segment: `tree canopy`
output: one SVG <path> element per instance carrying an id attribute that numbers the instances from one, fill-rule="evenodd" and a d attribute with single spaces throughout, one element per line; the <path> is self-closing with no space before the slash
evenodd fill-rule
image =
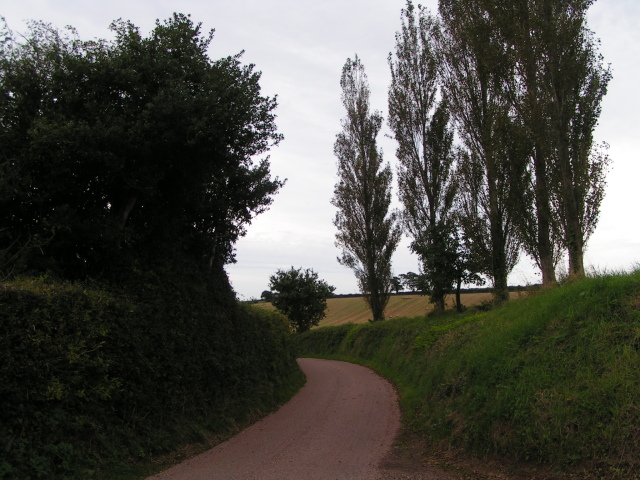
<path id="1" fill-rule="evenodd" d="M 480 271 L 493 279 L 494 301 L 499 302 L 508 299 L 507 276 L 517 262 L 520 245 L 516 230 L 513 209 L 514 192 L 525 172 L 519 157 L 518 127 L 511 115 L 509 100 L 504 81 L 511 68 L 509 46 L 501 41 L 493 23 L 493 18 L 487 14 L 484 0 L 440 0 L 439 7 L 443 27 L 440 43 L 445 60 L 442 65 L 445 94 L 451 105 L 452 112 L 463 146 L 460 158 L 459 172 L 461 187 L 458 199 L 458 208 L 466 241 Z"/>
<path id="2" fill-rule="evenodd" d="M 522 124 L 526 140 L 524 159 L 528 163 L 529 184 L 523 185 L 521 198 L 518 202 L 519 233 L 525 249 L 541 269 L 544 284 L 549 285 L 556 282 L 555 267 L 564 249 L 568 254 L 571 275 L 584 274 L 583 253 L 586 242 L 596 226 L 605 184 L 604 178 L 609 161 L 605 146 L 595 146 L 593 136 L 611 73 L 602 63 L 602 57 L 597 50 L 598 41 L 586 26 L 587 11 L 593 2 L 580 0 L 552 1 L 523 0 L 502 5 L 490 5 L 486 9 L 502 42 L 509 46 L 513 69 L 503 81 L 509 88 L 513 112 Z"/>
<path id="3" fill-rule="evenodd" d="M 398 177 L 399 197 L 404 207 L 403 222 L 406 230 L 413 239 L 411 249 L 419 255 L 426 288 L 431 292 L 431 300 L 437 311 L 445 310 L 445 296 L 452 287 L 457 278 L 456 266 L 459 251 L 457 239 L 453 234 L 457 231 L 454 204 L 458 188 L 455 167 L 454 133 L 450 120 L 450 109 L 446 99 L 437 100 L 442 82 L 439 73 L 443 59 L 437 44 L 438 21 L 427 10 L 419 6 L 418 12 L 409 0 L 406 9 L 402 9 L 402 30 L 396 34 L 396 47 L 395 56 L 389 55 L 392 81 L 389 90 L 389 124 L 397 141 Z"/>
<path id="4" fill-rule="evenodd" d="M 251 65 L 241 65 L 241 54 L 213 61 L 206 54 L 214 33 L 205 34 L 188 16 L 176 14 L 164 22 L 157 21 L 154 29 L 146 38 L 133 23 L 119 20 L 112 23 L 114 40 L 81 41 L 73 30 L 61 32 L 43 23 L 32 23 L 24 41 L 12 36 L 3 46 L 0 72 L 0 248 L 6 257 L 21 254 L 25 269 L 55 271 L 68 278 L 126 272 L 134 265 L 163 263 L 168 258 L 182 257 L 210 271 L 234 260 L 233 246 L 253 217 L 267 209 L 283 182 L 270 177 L 268 157 L 254 163 L 254 159 L 282 140 L 275 124 L 276 99 L 260 95 L 260 73 Z"/>

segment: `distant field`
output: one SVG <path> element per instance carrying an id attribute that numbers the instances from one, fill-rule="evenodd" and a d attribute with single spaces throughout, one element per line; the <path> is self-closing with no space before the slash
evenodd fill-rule
<path id="1" fill-rule="evenodd" d="M 320 323 L 319 327 L 341 325 L 347 323 L 366 323 L 371 317 L 371 313 L 362 297 L 340 297 L 327 299 L 327 315 Z M 429 296 L 400 294 L 391 296 L 385 314 L 386 318 L 407 317 L 413 317 L 425 315 L 434 308 L 429 302 Z M 485 301 L 491 300 L 491 292 L 473 293 L 462 294 L 461 298 L 463 305 L 468 306 L 478 305 Z M 455 296 L 450 294 L 447 298 L 447 308 L 453 308 L 455 304 Z M 273 308 L 270 303 L 260 302 L 256 305 L 265 308 Z M 511 293 L 512 296 L 517 296 L 517 293 Z"/>

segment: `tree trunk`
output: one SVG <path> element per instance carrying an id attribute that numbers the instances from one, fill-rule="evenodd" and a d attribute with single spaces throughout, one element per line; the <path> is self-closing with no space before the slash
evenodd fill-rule
<path id="1" fill-rule="evenodd" d="M 540 148 L 536 147 L 534 162 L 536 184 L 534 189 L 537 221 L 537 245 L 539 266 L 542 274 L 542 282 L 543 286 L 548 287 L 555 285 L 557 282 L 555 271 L 553 245 L 551 239 L 551 211 L 547 178 L 547 169 L 546 160 L 540 152 Z"/>
<path id="2" fill-rule="evenodd" d="M 444 312 L 446 308 L 445 301 L 445 295 L 443 294 L 441 295 L 437 295 L 437 299 L 436 297 L 432 297 L 432 302 L 434 305 L 434 310 L 432 310 L 436 313 L 442 313 Z"/>
<path id="3" fill-rule="evenodd" d="M 570 228 L 569 237 L 567 240 L 568 247 L 569 267 L 569 273 L 571 277 L 581 278 L 585 276 L 584 265 L 584 244 L 582 231 L 579 220 L 573 216 L 568 223 Z"/>
<path id="4" fill-rule="evenodd" d="M 495 305 L 503 304 L 508 298 L 508 283 L 507 279 L 508 273 L 506 253 L 506 234 L 504 230 L 503 219 L 499 207 L 495 173 L 491 167 L 487 171 L 487 178 L 489 198 L 489 205 L 490 209 L 489 213 L 491 244 L 491 258 L 492 274 L 494 286 L 493 293 Z M 488 163 L 489 167 L 493 165 L 492 161 Z"/>
<path id="5" fill-rule="evenodd" d="M 461 286 L 462 280 L 460 277 L 457 279 L 456 290 L 456 309 L 459 313 L 463 311 L 463 307 L 461 303 Z"/>
<path id="6" fill-rule="evenodd" d="M 578 206 L 575 195 L 575 187 L 571 167 L 569 150 L 566 139 L 561 139 L 560 157 L 560 162 L 562 184 L 561 188 L 563 205 L 561 209 L 563 220 L 565 241 L 565 245 L 568 251 L 569 263 L 569 276 L 579 278 L 584 276 L 583 254 L 584 244 L 584 238 L 580 220 Z"/>
<path id="7" fill-rule="evenodd" d="M 129 217 L 137 201 L 137 197 L 133 195 L 130 195 L 122 202 L 117 210 L 114 215 L 114 225 L 116 232 L 116 238 L 115 242 L 118 249 L 121 245 L 122 239 L 122 233 L 124 230 Z"/>
<path id="8" fill-rule="evenodd" d="M 508 284 L 508 277 L 506 253 L 506 241 L 501 217 L 495 214 L 491 225 L 492 233 L 492 273 L 494 285 L 493 295 L 495 304 L 500 305 L 509 299 Z"/>

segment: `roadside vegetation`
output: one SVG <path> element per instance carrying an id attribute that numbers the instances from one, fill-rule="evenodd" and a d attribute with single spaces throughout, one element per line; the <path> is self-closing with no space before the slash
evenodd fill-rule
<path id="1" fill-rule="evenodd" d="M 296 366 L 287 320 L 278 313 L 238 305 L 232 295 L 210 294 L 215 284 L 190 283 L 186 277 L 174 284 L 142 285 L 133 293 L 97 285 L 63 282 L 44 277 L 17 279 L 0 285 L 0 444 L 3 452 L 0 462 L 0 479 L 70 478 L 89 479 L 119 471 L 129 472 L 134 464 L 148 474 L 154 469 L 150 459 L 179 449 L 185 445 L 203 443 L 210 446 L 252 420 L 272 410 L 292 396 L 305 381 Z"/>
<path id="2" fill-rule="evenodd" d="M 284 296 L 287 273 L 279 270 L 270 286 L 276 307 L 289 316 L 239 305 L 223 267 L 235 261 L 234 247 L 256 216 L 266 211 L 285 181 L 271 175 L 267 152 L 283 140 L 275 124 L 277 99 L 260 93 L 260 72 L 237 55 L 211 60 L 208 52 L 214 35 L 178 12 L 144 36 L 130 21 L 112 22 L 113 40 L 82 41 L 73 29 L 62 31 L 42 22 L 32 22 L 24 34 L 0 24 L 0 402 L 0 479 L 95 478 L 108 466 L 132 464 L 204 439 L 208 443 L 289 397 L 301 384 L 290 333 L 309 329 L 324 317 L 324 299 L 334 290 L 311 270 L 289 272 L 323 288 Z M 384 118 L 369 106 L 370 91 L 360 58 L 346 60 L 341 81 L 346 115 L 334 145 L 339 179 L 334 191 L 339 262 L 353 270 L 369 311 L 363 323 L 310 331 L 297 337 L 299 352 L 370 364 L 397 383 L 409 424 L 427 438 L 480 455 L 497 454 L 565 467 L 593 462 L 608 474 L 618 469 L 625 479 L 638 466 L 640 410 L 637 405 L 640 338 L 639 273 L 584 278 L 584 249 L 597 224 L 610 158 L 592 137 L 611 75 L 585 22 L 590 2 L 523 1 L 512 7 L 479 0 L 440 0 L 438 18 L 408 0 L 389 65 L 392 73 L 388 121 L 398 143 L 400 212 L 390 211 L 392 172 L 375 143 Z M 446 293 L 465 284 L 491 283 L 495 306 L 509 299 L 507 279 L 522 249 L 537 263 L 545 287 L 556 286 L 556 265 L 565 253 L 572 282 L 488 312 L 484 308 L 455 314 L 390 320 L 389 293 L 401 287 L 392 275 L 391 258 L 403 233 L 409 233 L 421 267 L 415 286 L 443 313 Z"/>
<path id="3" fill-rule="evenodd" d="M 240 55 L 214 60 L 207 55 L 214 32 L 206 33 L 186 15 L 175 14 L 144 37 L 133 23 L 119 20 L 112 23 L 113 40 L 82 41 L 73 30 L 62 31 L 42 22 L 30 22 L 27 32 L 19 34 L 0 25 L 0 307 L 0 480 L 115 478 L 112 471 L 132 465 L 150 466 L 149 459 L 201 441 L 209 445 L 288 399 L 304 381 L 293 355 L 289 322 L 281 314 L 239 306 L 223 267 L 234 260 L 234 246 L 255 216 L 265 211 L 284 182 L 270 175 L 268 158 L 258 159 L 282 139 L 275 125 L 276 100 L 260 94 L 260 73 L 241 63 Z"/>
<path id="4" fill-rule="evenodd" d="M 545 465 L 561 472 L 581 472 L 582 477 L 632 479 L 640 475 L 640 384 L 637 380 L 640 369 L 640 268 L 629 274 L 601 275 L 575 281 L 516 300 L 486 312 L 471 309 L 462 314 L 450 313 L 433 317 L 400 318 L 380 323 L 319 328 L 297 336 L 299 355 L 349 360 L 369 366 L 394 382 L 398 389 L 406 425 L 434 446 L 457 449 L 479 457 L 499 455 L 506 459 Z"/>
<path id="5" fill-rule="evenodd" d="M 293 268 L 286 271 L 280 270 L 270 277 L 270 291 L 266 292 L 271 304 L 288 319 L 293 332 L 301 333 L 308 330 L 313 326 L 317 326 L 325 314 L 327 298 L 331 295 L 335 288 L 323 280 L 319 279 L 318 274 L 311 269 L 306 269 L 303 273 L 302 268 L 297 269 Z"/>

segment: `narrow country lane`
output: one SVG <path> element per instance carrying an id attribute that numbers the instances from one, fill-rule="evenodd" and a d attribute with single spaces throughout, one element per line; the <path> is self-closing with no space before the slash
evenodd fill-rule
<path id="1" fill-rule="evenodd" d="M 383 477 L 377 466 L 390 449 L 400 427 L 400 416 L 395 392 L 390 384 L 364 367 L 343 362 L 300 358 L 299 363 L 307 378 L 307 383 L 295 397 L 278 411 L 243 431 L 228 441 L 202 454 L 148 479 L 159 480 L 337 480 L 369 480 Z"/>

